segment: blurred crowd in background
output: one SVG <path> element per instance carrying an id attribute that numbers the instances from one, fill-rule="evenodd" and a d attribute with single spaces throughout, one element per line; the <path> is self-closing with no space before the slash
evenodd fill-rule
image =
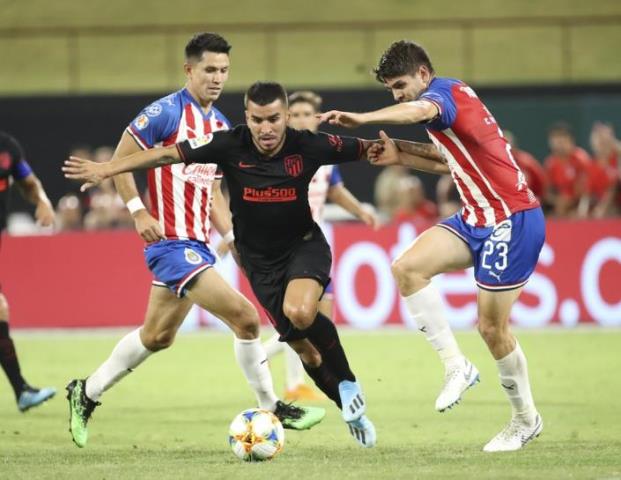
<path id="1" fill-rule="evenodd" d="M 549 155 L 542 161 L 520 148 L 518 139 L 509 130 L 504 133 L 512 147 L 513 156 L 526 178 L 528 185 L 542 204 L 547 215 L 560 218 L 604 218 L 621 214 L 621 143 L 611 125 L 597 122 L 591 127 L 590 142 L 586 149 L 577 145 L 571 127 L 563 122 L 549 126 L 548 135 Z M 459 193 L 449 175 L 443 176 L 437 182 L 434 194 L 429 199 L 422 181 L 416 176 L 416 172 L 400 166 L 385 167 L 378 177 L 374 189 L 375 206 L 384 223 L 421 220 L 431 222 L 451 215 L 460 209 Z M 57 202 L 55 231 L 98 230 L 134 227 L 134 221 L 117 194 L 112 179 L 108 179 L 99 186 L 83 194 L 72 192 L 65 195 Z M 73 148 L 68 154 L 101 162 L 110 161 L 114 150 L 109 146 L 92 147 L 81 145 Z M 16 234 L 34 233 L 37 229 L 29 214 L 15 213 L 9 220 L 9 232 Z M 347 216 L 337 208 L 327 208 L 326 221 L 347 220 Z M 144 201 L 148 205 L 148 197 L 144 194 Z"/>

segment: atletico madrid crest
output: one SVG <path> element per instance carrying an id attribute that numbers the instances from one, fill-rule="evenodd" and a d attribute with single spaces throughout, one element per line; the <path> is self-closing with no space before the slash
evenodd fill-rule
<path id="1" fill-rule="evenodd" d="M 287 174 L 293 177 L 299 176 L 303 171 L 303 160 L 302 156 L 298 154 L 294 154 L 284 158 L 284 167 Z"/>

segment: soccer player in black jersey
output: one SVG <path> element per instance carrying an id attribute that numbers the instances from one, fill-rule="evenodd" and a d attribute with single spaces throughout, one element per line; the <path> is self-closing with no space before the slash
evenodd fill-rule
<path id="1" fill-rule="evenodd" d="M 54 211 L 42 185 L 24 158 L 23 151 L 16 139 L 7 133 L 0 131 L 0 235 L 6 226 L 6 222 L 9 188 L 14 180 L 25 199 L 36 206 L 35 215 L 37 222 L 43 226 L 51 226 L 54 221 Z M 9 333 L 9 308 L 7 300 L 0 290 L 0 365 L 6 374 L 13 389 L 19 410 L 23 412 L 44 402 L 54 396 L 57 391 L 53 388 L 44 388 L 40 389 L 30 386 L 22 376 L 19 362 L 13 341 Z"/>
<path id="2" fill-rule="evenodd" d="M 330 249 L 318 225 L 313 221 L 308 201 L 308 188 L 310 180 L 321 165 L 357 161 L 365 156 L 373 141 L 287 128 L 287 96 L 283 87 L 276 83 L 257 83 L 250 86 L 245 98 L 247 124 L 225 132 L 217 132 L 202 138 L 193 139 L 168 147 L 151 149 L 101 164 L 73 157 L 65 163 L 64 171 L 68 178 L 86 180 L 83 190 L 106 178 L 123 172 L 175 163 L 217 163 L 225 174 L 230 191 L 236 247 L 240 255 L 241 266 L 248 277 L 254 292 L 280 335 L 299 355 L 307 372 L 321 390 L 341 408 L 343 417 L 353 437 L 364 447 L 372 447 L 376 442 L 375 428 L 365 414 L 366 406 L 361 388 L 350 368 L 334 324 L 318 310 L 318 303 L 329 280 L 331 261 Z"/>

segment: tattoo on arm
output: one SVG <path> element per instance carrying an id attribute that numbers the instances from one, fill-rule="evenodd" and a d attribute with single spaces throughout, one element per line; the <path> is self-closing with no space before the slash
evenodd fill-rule
<path id="1" fill-rule="evenodd" d="M 446 164 L 446 160 L 437 148 L 432 144 L 421 143 L 401 140 L 394 140 L 399 150 L 402 152 L 436 161 Z"/>

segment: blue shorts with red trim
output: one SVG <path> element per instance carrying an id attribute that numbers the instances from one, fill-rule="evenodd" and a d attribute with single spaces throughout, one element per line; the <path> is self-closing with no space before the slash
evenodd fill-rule
<path id="1" fill-rule="evenodd" d="M 536 265 L 545 240 L 545 220 L 540 207 L 514 213 L 507 219 L 492 227 L 475 227 L 466 223 L 460 213 L 455 214 L 437 225 L 452 232 L 467 244 L 472 254 L 475 277 L 478 286 L 483 289 L 493 291 L 511 290 L 522 286 L 526 284 Z"/>
<path id="2" fill-rule="evenodd" d="M 194 240 L 165 240 L 148 245 L 143 252 L 147 263 L 155 278 L 153 284 L 167 287 L 180 298 L 185 296 L 188 284 L 198 275 L 215 264 L 216 258 L 209 246 L 202 242 Z"/>

